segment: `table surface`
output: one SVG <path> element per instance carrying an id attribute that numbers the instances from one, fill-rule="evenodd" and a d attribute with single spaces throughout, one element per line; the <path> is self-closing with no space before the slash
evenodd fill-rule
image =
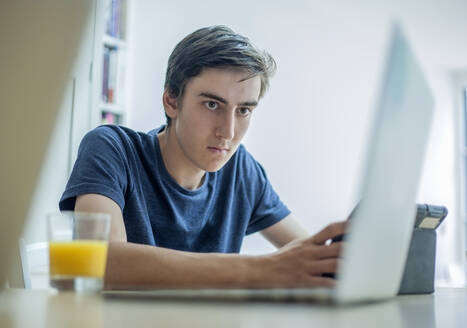
<path id="1" fill-rule="evenodd" d="M 399 296 L 387 301 L 375 303 L 344 306 L 304 303 L 189 301 L 177 301 L 133 299 L 112 299 L 97 295 L 68 292 L 59 293 L 45 290 L 8 289 L 0 294 L 0 327 L 125 327 L 129 328 L 144 327 L 281 327 L 375 327 L 379 328 L 392 327 L 421 327 L 425 328 L 442 327 L 467 327 L 467 289 L 438 288 L 433 295 L 417 295 Z"/>

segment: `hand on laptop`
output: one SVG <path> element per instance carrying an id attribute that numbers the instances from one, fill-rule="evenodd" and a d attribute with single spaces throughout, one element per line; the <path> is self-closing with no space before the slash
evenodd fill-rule
<path id="1" fill-rule="evenodd" d="M 335 242 L 328 245 L 325 243 L 329 240 L 345 233 L 347 225 L 347 221 L 334 223 L 329 225 L 313 236 L 296 240 L 286 245 L 273 254 L 268 256 L 268 277 L 272 280 L 271 282 L 281 287 L 331 287 L 335 284 L 335 279 L 321 276 L 326 273 L 335 273 L 338 267 L 343 242 Z"/>

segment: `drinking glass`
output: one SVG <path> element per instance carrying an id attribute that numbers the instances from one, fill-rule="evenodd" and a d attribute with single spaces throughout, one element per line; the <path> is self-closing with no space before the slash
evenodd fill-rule
<path id="1" fill-rule="evenodd" d="M 49 272 L 50 286 L 59 290 L 73 290 L 79 292 L 100 291 L 103 286 L 103 281 L 106 265 L 107 258 L 108 240 L 110 228 L 110 215 L 102 213 L 92 213 L 65 211 L 58 213 L 52 213 L 48 215 L 49 263 Z"/>

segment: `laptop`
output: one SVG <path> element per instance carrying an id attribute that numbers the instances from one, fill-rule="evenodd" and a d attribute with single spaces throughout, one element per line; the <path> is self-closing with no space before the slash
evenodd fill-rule
<path id="1" fill-rule="evenodd" d="M 2 49 L 0 53 L 1 72 L 0 77 L 0 107 L 3 115 L 0 121 L 0 174 L 1 178 L 0 199 L 0 292 L 8 280 L 11 286 L 21 284 L 20 277 L 22 277 L 19 260 L 18 241 L 33 200 L 41 169 L 60 107 L 77 58 L 79 47 L 87 26 L 93 17 L 95 0 L 87 0 L 78 2 L 57 0 L 47 1 L 22 1 L 8 0 L 0 2 L 0 13 Z"/>
<path id="2" fill-rule="evenodd" d="M 342 261 L 337 273 L 337 283 L 333 289 L 311 288 L 232 289 L 163 289 L 153 290 L 107 291 L 103 294 L 109 297 L 144 297 L 154 299 L 238 300 L 319 301 L 329 301 L 337 303 L 363 302 L 387 299 L 396 295 L 399 289 L 410 242 L 416 209 L 416 197 L 433 111 L 433 99 L 427 83 L 402 31 L 398 25 L 394 25 L 392 32 L 386 66 L 369 141 L 365 169 L 362 174 L 361 189 L 361 200 L 349 225 Z"/>

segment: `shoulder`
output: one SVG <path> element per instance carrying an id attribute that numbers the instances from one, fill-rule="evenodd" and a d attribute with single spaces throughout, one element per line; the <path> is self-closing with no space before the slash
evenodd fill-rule
<path id="1" fill-rule="evenodd" d="M 238 161 L 241 168 L 242 169 L 248 171 L 246 172 L 255 173 L 253 172 L 264 174 L 264 169 L 262 166 L 246 148 L 244 145 L 240 145 L 237 151 Z"/>
<path id="2" fill-rule="evenodd" d="M 265 191 L 268 187 L 270 185 L 265 171 L 262 166 L 246 148 L 244 145 L 240 145 L 234 155 L 226 166 L 224 171 L 221 175 L 222 179 L 222 183 L 233 186 L 232 190 L 238 197 L 235 198 L 246 200 L 251 208 L 255 208 L 262 198 Z"/>
<path id="3" fill-rule="evenodd" d="M 131 138 L 136 132 L 128 128 L 112 125 L 103 125 L 95 128 L 89 131 L 82 140 L 107 140 L 120 141 L 126 138 Z"/>
<path id="4" fill-rule="evenodd" d="M 97 127 L 87 133 L 83 138 L 81 144 L 81 148 L 89 148 L 104 147 L 104 149 L 110 148 L 121 151 L 123 150 L 132 144 L 138 143 L 142 143 L 144 138 L 145 134 L 136 132 L 131 129 L 125 127 L 113 125 L 103 125 L 98 127 Z"/>
<path id="5" fill-rule="evenodd" d="M 231 159 L 227 165 L 227 170 L 233 170 L 238 174 L 236 175 L 243 178 L 241 180 L 257 181 L 260 180 L 264 182 L 267 179 L 265 171 L 262 166 L 246 148 L 244 145 L 240 145 L 237 150 L 235 154 Z"/>

